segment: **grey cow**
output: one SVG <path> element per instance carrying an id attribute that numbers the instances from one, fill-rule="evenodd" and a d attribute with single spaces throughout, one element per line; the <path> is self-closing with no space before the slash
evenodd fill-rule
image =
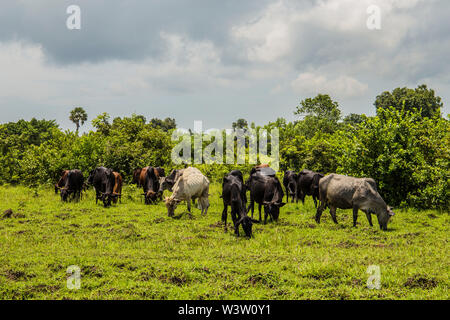
<path id="1" fill-rule="evenodd" d="M 320 205 L 317 210 L 316 217 L 316 222 L 320 224 L 320 218 L 324 209 L 328 206 L 330 209 L 330 213 L 334 222 L 337 223 L 336 216 L 336 209 L 353 209 L 353 226 L 356 227 L 358 210 L 363 211 L 366 215 L 370 225 L 373 227 L 371 213 L 377 216 L 381 230 L 387 230 L 387 224 L 390 218 L 394 213 L 391 208 L 387 205 L 378 192 L 375 180 L 368 178 L 358 178 L 335 174 L 331 174 L 321 179 L 319 183 L 319 193 Z"/>

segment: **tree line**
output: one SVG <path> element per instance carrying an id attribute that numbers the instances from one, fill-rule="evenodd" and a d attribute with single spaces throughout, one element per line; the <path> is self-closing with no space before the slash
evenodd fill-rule
<path id="1" fill-rule="evenodd" d="M 381 194 L 385 200 L 394 205 L 449 210 L 450 204 L 449 186 L 450 182 L 449 146 L 450 142 L 449 120 L 444 118 L 441 113 L 443 105 L 441 98 L 424 84 L 414 89 L 399 88 L 381 93 L 375 100 L 376 115 L 352 114 L 343 117 L 338 103 L 325 94 L 302 100 L 294 111 L 299 120 L 289 122 L 282 117 L 263 126 L 250 125 L 255 130 L 278 128 L 280 135 L 280 167 L 283 171 L 288 169 L 298 171 L 306 168 L 327 174 L 332 172 L 360 177 L 371 177 L 376 180 Z M 21 120 L 0 125 L 0 184 L 23 184 L 31 186 L 54 183 L 62 169 L 80 169 L 87 175 L 92 168 L 103 165 L 122 173 L 126 181 L 130 182 L 133 169 L 150 165 L 162 166 L 169 170 L 175 168 L 171 161 L 171 150 L 178 141 L 172 141 L 171 136 L 176 127 L 175 119 L 167 118 L 163 120 L 155 118 L 148 121 L 144 116 L 134 114 L 129 117 L 119 117 L 112 119 L 108 113 L 102 113 L 92 120 L 94 130 L 78 135 L 79 128 L 87 121 L 87 114 L 80 106 L 71 111 L 70 118 L 76 126 L 76 132 L 61 130 L 55 120 Z M 252 165 L 202 165 L 196 166 L 214 181 L 221 181 L 225 173 L 235 168 L 248 172 Z M 249 127 L 246 119 L 237 119 L 232 125 L 233 129 L 245 129 Z"/>

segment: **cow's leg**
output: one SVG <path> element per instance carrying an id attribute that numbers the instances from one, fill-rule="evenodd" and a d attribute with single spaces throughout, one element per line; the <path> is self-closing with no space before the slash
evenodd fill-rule
<path id="1" fill-rule="evenodd" d="M 207 197 L 205 202 L 206 202 L 205 216 L 207 213 L 210 205 L 209 200 Z"/>
<path id="2" fill-rule="evenodd" d="M 251 209 L 251 215 L 253 219 L 254 209 L 254 201 L 252 197 L 250 199 L 250 203 L 248 208 L 247 210 L 247 214 Z"/>
<path id="3" fill-rule="evenodd" d="M 316 209 L 317 207 L 317 200 L 315 196 L 313 194 L 313 199 L 315 207 Z"/>
<path id="4" fill-rule="evenodd" d="M 373 227 L 372 220 L 372 216 L 370 212 L 365 212 L 367 219 L 371 227 Z"/>
<path id="5" fill-rule="evenodd" d="M 322 202 L 317 209 L 316 214 L 316 215 L 315 219 L 317 223 L 320 223 L 320 219 L 323 212 L 325 208 L 325 204 L 326 203 Z"/>
<path id="6" fill-rule="evenodd" d="M 264 224 L 268 223 L 267 222 L 267 218 L 269 213 L 265 205 L 264 207 Z M 260 213 L 260 222 L 261 220 L 261 211 Z M 260 207 L 261 209 L 261 204 Z"/>
<path id="7" fill-rule="evenodd" d="M 336 217 L 336 207 L 330 206 L 330 214 L 332 218 L 334 223 L 337 224 L 338 224 Z"/>
<path id="8" fill-rule="evenodd" d="M 191 198 L 189 198 L 186 200 L 187 204 L 187 208 L 189 213 L 191 213 Z"/>
<path id="9" fill-rule="evenodd" d="M 224 224 L 226 228 L 227 218 L 227 204 L 225 202 L 225 200 L 223 204 L 224 206 L 222 214 L 222 221 Z"/>
<path id="10" fill-rule="evenodd" d="M 356 227 L 357 226 L 358 210 L 359 210 L 358 207 L 354 206 L 353 209 L 353 227 Z"/>
<path id="11" fill-rule="evenodd" d="M 262 204 L 259 203 L 258 205 L 259 215 L 259 220 L 261 223 L 261 210 Z M 252 216 L 253 218 L 253 215 Z"/>

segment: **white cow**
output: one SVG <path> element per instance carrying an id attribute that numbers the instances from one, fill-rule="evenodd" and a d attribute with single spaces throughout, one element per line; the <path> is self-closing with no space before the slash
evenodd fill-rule
<path id="1" fill-rule="evenodd" d="M 387 206 L 385 202 L 377 191 L 376 181 L 371 178 L 358 178 L 335 174 L 331 174 L 321 179 L 319 183 L 320 206 L 317 208 L 316 219 L 317 223 L 320 223 L 320 216 L 327 205 L 330 209 L 330 213 L 334 222 L 337 223 L 336 214 L 336 209 L 353 209 L 353 224 L 356 228 L 358 210 L 364 211 L 371 227 L 372 225 L 371 213 L 377 216 L 381 230 L 387 230 L 387 224 L 389 220 L 394 214 L 391 207 Z"/>
<path id="2" fill-rule="evenodd" d="M 188 211 L 191 212 L 191 199 L 198 198 L 198 204 L 202 214 L 206 215 L 209 205 L 208 195 L 210 182 L 197 168 L 189 167 L 184 169 L 176 181 L 173 187 L 173 194 L 165 199 L 166 206 L 168 210 L 168 216 L 173 216 L 178 203 L 186 200 Z"/>

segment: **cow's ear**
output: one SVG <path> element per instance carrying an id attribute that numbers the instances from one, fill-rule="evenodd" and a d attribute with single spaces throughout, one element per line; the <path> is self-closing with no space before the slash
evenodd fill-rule
<path id="1" fill-rule="evenodd" d="M 281 202 L 283 203 L 278 203 L 277 206 L 281 208 L 282 207 L 286 205 L 286 203 L 285 203 Z"/>
<path id="2" fill-rule="evenodd" d="M 266 201 L 265 202 L 264 200 L 263 205 L 267 206 L 271 204 L 270 202 Z"/>

